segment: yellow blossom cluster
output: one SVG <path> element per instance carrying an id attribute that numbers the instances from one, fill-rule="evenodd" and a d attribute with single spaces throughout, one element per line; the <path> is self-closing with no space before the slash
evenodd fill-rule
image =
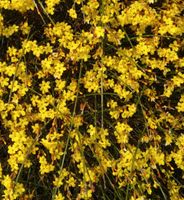
<path id="1" fill-rule="evenodd" d="M 74 0 L 70 1 L 58 0 L 0 0 L 0 151 L 0 199 L 7 200 L 17 200 L 46 199 L 50 200 L 81 199 L 119 199 L 132 200 L 163 199 L 180 200 L 184 199 L 183 179 L 184 165 L 184 120 L 183 116 L 184 110 L 184 21 L 183 16 L 184 4 L 183 0 L 131 0 L 127 1 L 109 0 Z"/>

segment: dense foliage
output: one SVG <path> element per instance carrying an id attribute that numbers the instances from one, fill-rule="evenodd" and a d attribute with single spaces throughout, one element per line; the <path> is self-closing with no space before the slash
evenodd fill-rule
<path id="1" fill-rule="evenodd" d="M 184 49 L 184 0 L 80 0 L 67 1 L 63 0 L 0 0 L 0 199 L 13 200 L 18 199 L 23 200 L 36 199 L 41 200 L 88 199 L 155 200 L 164 199 L 179 200 L 184 199 Z"/>

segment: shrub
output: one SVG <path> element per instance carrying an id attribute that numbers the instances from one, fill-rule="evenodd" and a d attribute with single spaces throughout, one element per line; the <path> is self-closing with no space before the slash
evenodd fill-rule
<path id="1" fill-rule="evenodd" d="M 0 62 L 0 144 L 0 191 L 1 199 L 9 200 L 20 199 L 51 199 L 55 200 L 68 199 L 122 199 L 126 200 L 167 199 L 176 200 L 184 198 L 183 182 L 184 138 L 183 134 L 184 124 L 183 114 L 184 110 L 184 70 L 183 45 L 184 23 L 183 16 L 184 2 L 180 0 L 163 1 L 159 0 L 132 0 L 128 1 L 108 0 L 76 0 L 70 1 L 50 0 L 0 0 L 0 39 L 1 43 Z"/>

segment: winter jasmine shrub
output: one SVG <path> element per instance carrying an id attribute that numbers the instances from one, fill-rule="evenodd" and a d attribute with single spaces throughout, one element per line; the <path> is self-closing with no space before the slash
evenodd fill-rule
<path id="1" fill-rule="evenodd" d="M 0 7 L 0 139 L 0 199 L 8 200 L 49 199 L 55 200 L 74 199 L 114 199 L 129 200 L 166 199 L 176 200 L 184 199 L 183 185 L 184 155 L 184 120 L 183 116 L 184 108 L 184 65 L 183 50 L 184 21 L 183 16 L 184 2 L 180 0 L 132 0 L 128 1 L 108 0 L 74 0 L 70 1 L 52 0 L 0 0 Z"/>

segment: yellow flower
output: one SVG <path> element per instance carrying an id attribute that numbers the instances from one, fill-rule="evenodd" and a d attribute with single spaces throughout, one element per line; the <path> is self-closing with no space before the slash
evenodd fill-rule
<path id="1" fill-rule="evenodd" d="M 134 104 L 130 104 L 132 105 L 126 105 L 123 109 L 122 115 L 121 113 L 122 118 L 128 118 L 133 116 L 136 111 L 136 105 Z"/>
<path id="2" fill-rule="evenodd" d="M 27 21 L 23 23 L 20 28 L 22 32 L 22 34 L 26 35 L 29 34 L 31 28 L 29 26 Z"/>
<path id="3" fill-rule="evenodd" d="M 70 17 L 74 19 L 78 18 L 77 17 L 77 14 L 75 9 L 71 8 L 68 12 Z"/>
<path id="4" fill-rule="evenodd" d="M 158 148 L 151 146 L 150 147 L 150 148 L 145 151 L 147 152 L 143 153 L 145 158 L 151 159 L 150 160 L 151 162 L 150 163 L 152 168 L 154 169 L 158 168 L 156 166 L 156 164 L 160 165 L 164 165 L 165 163 L 165 158 L 164 153 L 161 152 Z"/>
<path id="5" fill-rule="evenodd" d="M 54 170 L 55 166 L 54 168 L 54 165 L 48 163 L 45 157 L 44 156 L 40 156 L 39 160 L 40 166 L 40 173 L 43 174 L 48 173 Z"/>
<path id="6" fill-rule="evenodd" d="M 45 3 L 46 3 L 46 7 L 45 11 L 49 14 L 53 15 L 54 13 L 54 8 L 58 3 L 59 5 L 60 0 L 46 0 Z"/>
<path id="7" fill-rule="evenodd" d="M 15 82 L 11 81 L 13 82 L 7 87 L 11 90 L 12 88 L 12 92 L 13 92 L 17 91 L 20 87 L 20 85 L 19 85 L 17 80 L 13 81 Z"/>
<path id="8" fill-rule="evenodd" d="M 33 133 L 35 133 L 37 136 L 39 134 L 40 130 L 41 129 L 39 124 L 38 123 L 34 123 L 36 124 L 32 125 Z"/>
<path id="9" fill-rule="evenodd" d="M 67 182 L 70 188 L 71 187 L 75 187 L 76 185 L 76 180 L 72 177 L 70 177 L 67 181 Z"/>
<path id="10" fill-rule="evenodd" d="M 9 175 L 5 175 L 7 176 L 4 176 L 2 182 L 1 181 L 2 185 L 4 185 L 4 187 L 11 189 L 12 187 L 12 180 Z"/>
<path id="11" fill-rule="evenodd" d="M 133 130 L 128 124 L 124 123 L 121 123 L 119 121 L 115 127 L 115 133 L 114 133 L 117 139 L 118 143 L 123 143 L 123 144 L 128 142 L 128 134 Z"/>
<path id="12" fill-rule="evenodd" d="M 147 0 L 148 2 L 148 3 L 152 4 L 158 1 L 156 0 Z"/>
<path id="13" fill-rule="evenodd" d="M 66 81 L 64 81 L 60 79 L 58 81 L 57 79 L 55 80 L 56 84 L 55 90 L 61 92 L 62 92 L 66 84 Z"/>
<path id="14" fill-rule="evenodd" d="M 55 197 L 54 200 L 64 200 L 65 199 L 63 195 L 59 192 Z"/>
<path id="15" fill-rule="evenodd" d="M 6 188 L 4 191 L 3 197 L 5 197 L 2 199 L 7 200 L 14 200 L 16 199 L 25 192 L 25 190 L 22 183 L 15 183 L 11 178 L 9 175 L 5 175 L 7 176 L 4 176 L 2 182 L 1 181 L 2 185 Z"/>
<path id="16" fill-rule="evenodd" d="M 84 1 L 82 0 L 75 0 L 75 3 L 80 4 Z"/>
<path id="17" fill-rule="evenodd" d="M 10 37 L 12 35 L 16 32 L 17 32 L 19 28 L 17 25 L 13 25 L 8 27 L 7 27 L 2 30 L 2 34 L 6 37 Z"/>
<path id="18" fill-rule="evenodd" d="M 100 138 L 99 137 L 98 143 L 101 147 L 105 149 L 107 147 L 111 145 L 111 143 L 110 143 L 108 138 L 107 138 L 109 134 L 107 129 L 101 129 L 98 134 L 99 134 Z"/>
<path id="19" fill-rule="evenodd" d="M 65 64 L 57 60 L 56 59 L 53 63 L 54 67 L 54 77 L 60 79 L 63 73 L 66 69 L 67 68 L 63 65 Z"/>
<path id="20" fill-rule="evenodd" d="M 31 0 L 12 0 L 11 3 L 11 7 L 10 5 L 11 9 L 13 9 L 17 10 L 21 12 L 25 12 L 30 9 L 33 10 L 34 8 L 34 2 Z"/>
<path id="21" fill-rule="evenodd" d="M 167 82 L 164 86 L 164 91 L 163 96 L 170 97 L 172 94 L 174 90 L 174 83 L 171 81 Z"/>
<path id="22" fill-rule="evenodd" d="M 178 103 L 177 107 L 176 107 L 179 113 L 180 112 L 184 112 L 184 95 L 181 95 L 180 101 Z"/>
<path id="23" fill-rule="evenodd" d="M 156 121 L 153 119 L 152 118 L 148 118 L 147 122 L 148 126 L 152 129 L 156 129 L 157 127 Z"/>
<path id="24" fill-rule="evenodd" d="M 62 145 L 63 147 L 62 142 L 59 141 L 59 140 L 61 136 L 62 135 L 56 132 L 54 132 L 52 133 L 47 135 L 45 140 L 44 137 L 41 141 L 41 142 L 45 147 L 46 148 L 47 148 L 52 157 L 52 161 L 53 160 L 59 159 L 63 154 L 62 147 Z"/>
<path id="25" fill-rule="evenodd" d="M 172 79 L 173 82 L 175 86 L 180 87 L 180 85 L 184 83 L 184 73 L 183 75 L 180 71 L 178 74 L 179 75 L 174 76 Z"/>
<path id="26" fill-rule="evenodd" d="M 70 174 L 69 173 L 64 167 L 59 173 L 58 171 L 59 176 L 54 178 L 56 179 L 53 181 L 54 186 L 57 187 L 61 187 L 59 186 L 63 185 L 63 181 L 65 178 L 66 177 Z"/>
<path id="27" fill-rule="evenodd" d="M 114 92 L 118 94 L 119 98 L 122 99 L 123 98 L 127 101 L 132 97 L 132 93 L 128 91 L 124 88 L 121 88 L 123 87 L 119 84 L 115 84 L 114 88 Z"/>
<path id="28" fill-rule="evenodd" d="M 166 132 L 165 137 L 166 143 L 165 144 L 166 146 L 171 144 L 173 139 L 173 136 L 169 133 L 171 132 L 167 133 Z"/>
<path id="29" fill-rule="evenodd" d="M 5 79 L 2 75 L 0 78 L 1 86 L 2 87 L 8 86 L 9 84 L 9 78 L 6 77 Z"/>
<path id="30" fill-rule="evenodd" d="M 98 25 L 95 29 L 95 34 L 98 38 L 103 37 L 104 37 L 105 32 L 103 27 L 99 26 Z"/>
<path id="31" fill-rule="evenodd" d="M 43 83 L 39 84 L 41 92 L 44 94 L 48 92 L 50 88 L 50 82 L 49 81 L 45 82 L 47 81 L 43 81 L 41 82 Z"/>

